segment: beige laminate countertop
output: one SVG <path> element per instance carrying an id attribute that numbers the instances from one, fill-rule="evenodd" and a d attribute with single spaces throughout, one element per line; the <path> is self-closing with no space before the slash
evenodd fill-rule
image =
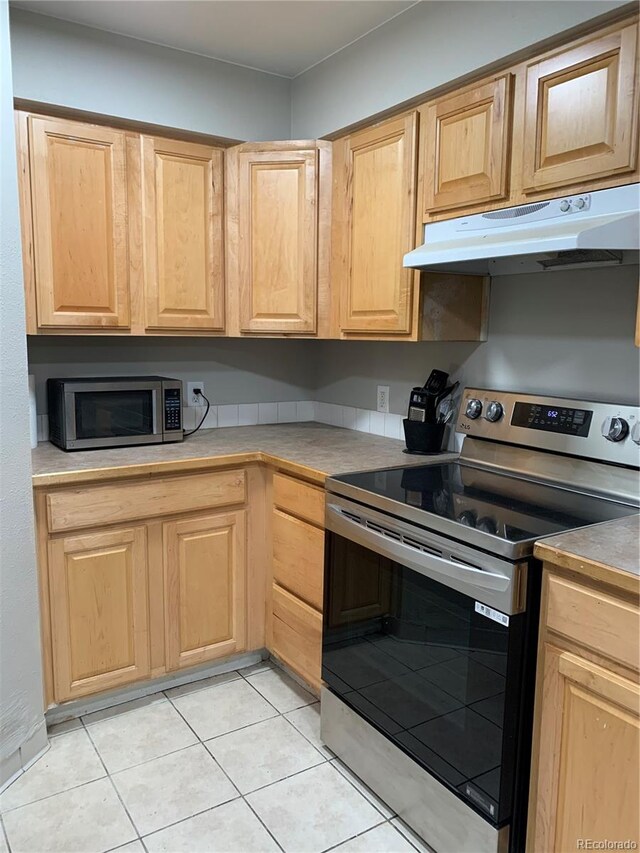
<path id="1" fill-rule="evenodd" d="M 38 487 L 128 478 L 137 476 L 207 469 L 251 462 L 265 462 L 322 484 L 328 475 L 377 468 L 424 464 L 434 460 L 443 461 L 454 458 L 457 454 L 450 453 L 429 457 L 408 455 L 402 452 L 404 445 L 402 441 L 311 422 L 209 429 L 176 443 L 86 451 L 64 452 L 48 442 L 41 443 L 32 452 L 33 486 Z"/>
<path id="2" fill-rule="evenodd" d="M 638 593 L 640 589 L 640 513 L 631 516 L 576 530 L 548 538 L 536 544 L 534 553 L 539 559 L 613 585 L 628 592 Z"/>

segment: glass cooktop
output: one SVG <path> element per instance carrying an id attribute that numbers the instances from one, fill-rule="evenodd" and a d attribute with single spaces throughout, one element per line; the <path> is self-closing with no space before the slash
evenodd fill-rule
<path id="1" fill-rule="evenodd" d="M 458 461 L 444 463 L 356 473 L 334 477 L 327 481 L 327 488 L 358 501 L 391 513 L 491 550 L 497 550 L 481 541 L 486 535 L 514 546 L 573 529 L 638 513 L 638 508 L 625 504 L 468 465 Z M 526 552 L 519 546 L 517 554 L 506 548 L 497 549 L 506 555 L 519 556 Z M 423 518 L 419 510 L 432 515 L 436 519 Z"/>

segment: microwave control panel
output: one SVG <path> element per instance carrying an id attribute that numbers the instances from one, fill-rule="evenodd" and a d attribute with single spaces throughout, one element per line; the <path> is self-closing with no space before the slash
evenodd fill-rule
<path id="1" fill-rule="evenodd" d="M 181 393 L 180 389 L 173 389 L 169 388 L 164 390 L 164 431 L 180 430 L 182 428 L 181 417 Z"/>

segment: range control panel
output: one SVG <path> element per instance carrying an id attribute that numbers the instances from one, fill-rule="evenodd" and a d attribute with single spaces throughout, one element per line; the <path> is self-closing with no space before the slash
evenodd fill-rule
<path id="1" fill-rule="evenodd" d="M 456 429 L 461 434 L 531 447 L 636 467 L 640 467 L 640 407 L 548 397 L 466 388 L 463 394 Z"/>

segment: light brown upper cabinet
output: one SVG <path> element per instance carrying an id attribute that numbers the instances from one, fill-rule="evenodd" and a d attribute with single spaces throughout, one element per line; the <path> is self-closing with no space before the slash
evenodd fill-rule
<path id="1" fill-rule="evenodd" d="M 637 117 L 638 101 L 636 60 L 637 24 L 631 24 L 617 31 L 594 39 L 572 49 L 557 53 L 527 66 L 523 147 L 523 191 L 529 193 L 633 171 L 636 165 L 637 149 Z"/>
<path id="2" fill-rule="evenodd" d="M 128 236 L 125 132 L 88 124 L 30 116 L 23 132 L 28 134 L 28 173 L 22 177 L 30 184 L 22 187 L 23 208 L 31 206 L 33 255 L 25 266 L 35 292 L 37 326 L 45 328 L 127 328 L 130 322 Z M 23 216 L 29 221 L 29 211 L 23 209 Z"/>
<path id="3" fill-rule="evenodd" d="M 507 74 L 460 92 L 450 94 L 431 103 L 426 109 L 426 125 L 420 129 L 426 147 L 424 191 L 425 214 L 506 198 L 508 194 L 508 174 L 511 119 L 511 75 Z"/>
<path id="4" fill-rule="evenodd" d="M 332 285 L 338 289 L 340 330 L 347 333 L 406 334 L 411 332 L 415 271 L 402 268 L 402 256 L 414 247 L 415 229 L 417 114 L 413 112 L 346 137 L 334 144 L 334 191 L 332 265 Z"/>
<path id="5" fill-rule="evenodd" d="M 153 329 L 189 329 L 224 331 L 223 164 L 223 150 L 192 143 L 144 136 L 142 140 L 142 217 L 144 261 L 143 265 L 146 327 Z"/>
<path id="6" fill-rule="evenodd" d="M 320 176 L 328 145 L 313 141 L 245 144 L 228 151 L 227 238 L 231 328 L 235 325 L 239 334 L 281 334 L 314 335 L 318 330 L 318 313 L 320 294 L 323 285 L 324 233 L 320 219 Z"/>

